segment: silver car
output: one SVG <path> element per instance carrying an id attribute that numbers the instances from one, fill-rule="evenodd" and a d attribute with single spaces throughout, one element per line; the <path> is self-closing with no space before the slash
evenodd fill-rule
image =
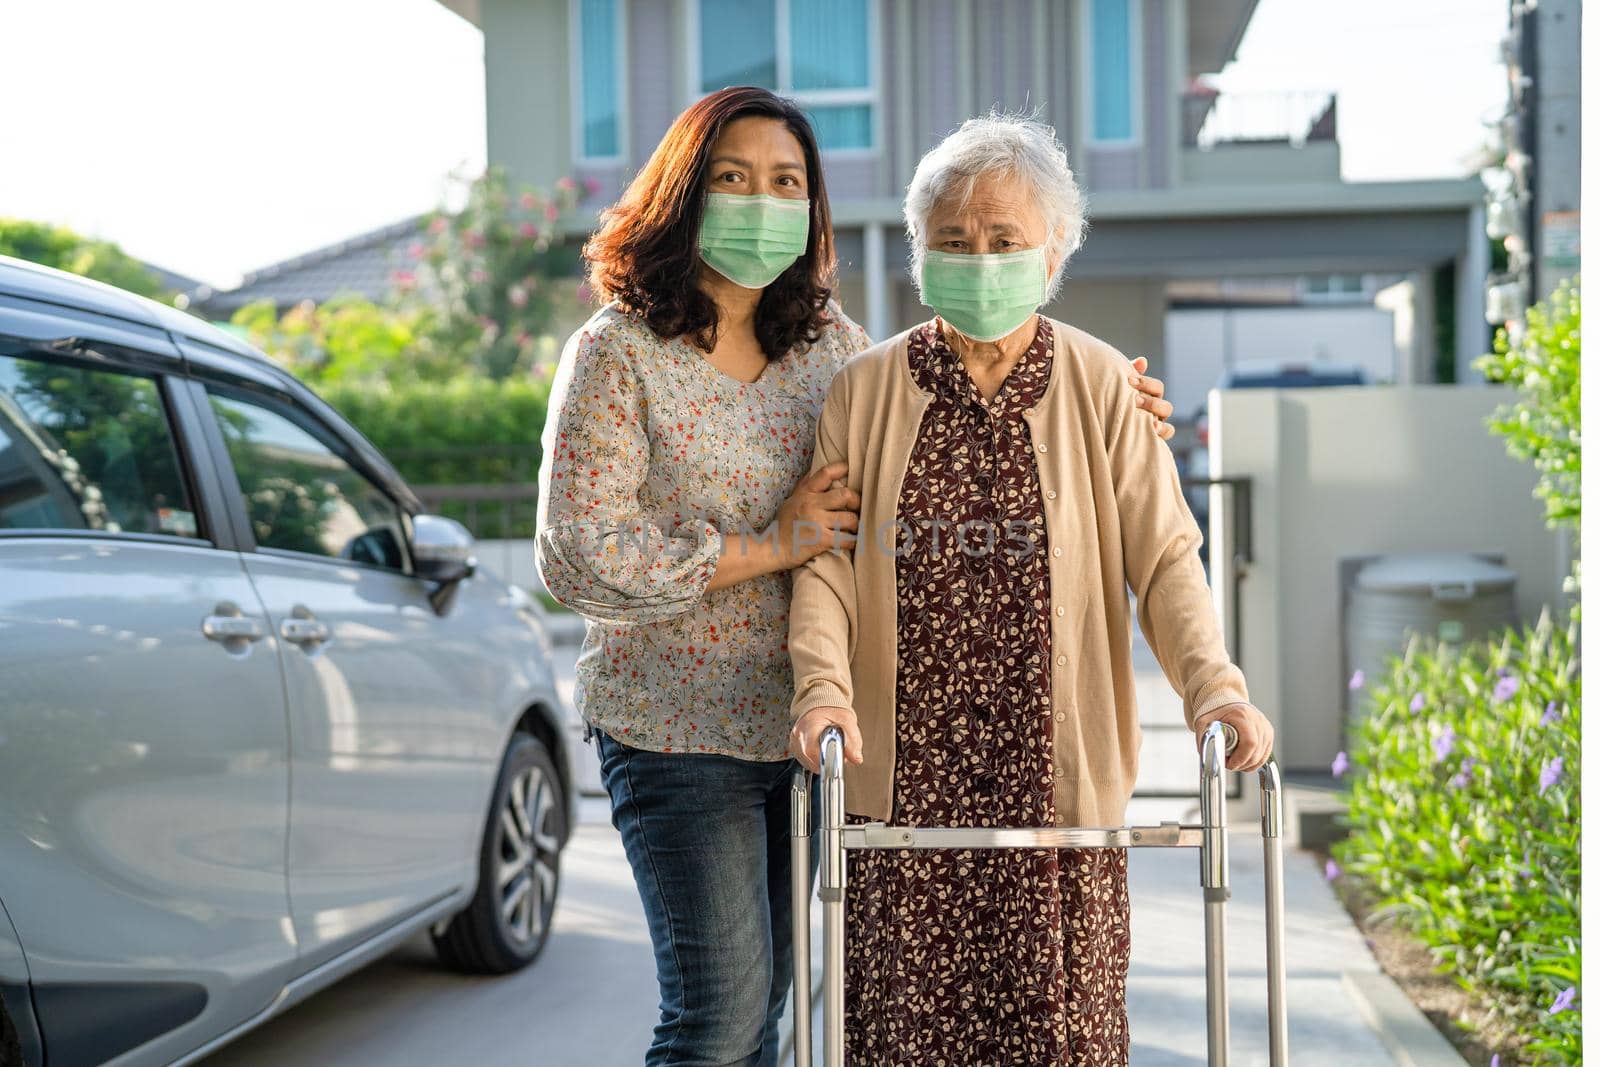
<path id="1" fill-rule="evenodd" d="M 536 600 L 475 567 L 470 535 L 452 520 L 421 514 L 417 498 L 379 453 L 313 393 L 240 341 L 189 316 L 104 286 L 0 257 L 0 1064 L 188 1063 L 427 928 L 446 965 L 476 973 L 510 972 L 534 961 L 548 937 L 573 804 L 567 715 L 559 698 Z"/>

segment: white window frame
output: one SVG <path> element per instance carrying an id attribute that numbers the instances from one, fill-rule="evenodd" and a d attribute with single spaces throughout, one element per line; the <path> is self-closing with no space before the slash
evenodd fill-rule
<path id="1" fill-rule="evenodd" d="M 1095 83 L 1093 64 L 1093 0 L 1081 0 L 1077 5 L 1076 29 L 1078 38 L 1079 75 L 1077 85 L 1079 103 L 1076 111 L 1082 133 L 1082 143 L 1089 148 L 1129 148 L 1141 146 L 1144 141 L 1144 35 L 1143 0 L 1125 0 L 1129 4 L 1130 76 L 1130 134 L 1128 138 L 1114 139 L 1096 138 L 1094 125 Z"/>
<path id="2" fill-rule="evenodd" d="M 777 94 L 792 100 L 803 109 L 836 106 L 870 106 L 870 146 L 850 148 L 829 148 L 819 145 L 821 152 L 830 159 L 869 159 L 878 157 L 883 153 L 884 135 L 881 47 L 881 0 L 866 0 L 868 77 L 866 87 L 844 89 L 796 90 L 792 88 L 792 61 L 790 53 L 790 0 L 774 0 Z M 684 88 L 685 106 L 704 97 L 701 48 L 701 0 L 684 0 L 685 73 Z"/>
<path id="3" fill-rule="evenodd" d="M 568 0 L 568 17 L 570 69 L 571 156 L 576 165 L 595 166 L 613 166 L 625 163 L 629 156 L 630 109 L 628 98 L 628 5 L 626 0 L 611 0 L 615 8 L 616 39 L 614 43 L 617 103 L 617 152 L 608 156 L 593 156 L 586 154 L 585 136 L 586 124 L 584 92 L 582 33 L 582 0 Z"/>

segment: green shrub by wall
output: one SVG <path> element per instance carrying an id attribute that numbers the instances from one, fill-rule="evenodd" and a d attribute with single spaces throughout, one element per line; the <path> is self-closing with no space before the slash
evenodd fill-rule
<path id="1" fill-rule="evenodd" d="M 465 376 L 445 382 L 389 384 L 367 382 L 317 386 L 317 392 L 350 420 L 392 461 L 411 486 L 501 486 L 517 488 L 535 485 L 540 457 L 539 441 L 546 415 L 549 383 L 531 378 L 497 380 Z M 464 522 L 478 538 L 527 537 L 533 534 L 535 504 L 532 497 L 500 500 L 429 502 L 430 509 Z"/>
<path id="2" fill-rule="evenodd" d="M 1578 660 L 1578 622 L 1556 625 L 1547 617 L 1533 629 L 1509 632 L 1503 640 L 1459 648 L 1418 641 L 1372 692 L 1372 711 L 1355 730 L 1349 809 L 1352 836 L 1334 851 L 1346 874 L 1362 878 L 1400 922 L 1427 943 L 1463 984 L 1489 997 L 1525 1042 L 1527 1062 L 1581 1063 L 1580 1035 L 1579 732 L 1581 685 Z"/>

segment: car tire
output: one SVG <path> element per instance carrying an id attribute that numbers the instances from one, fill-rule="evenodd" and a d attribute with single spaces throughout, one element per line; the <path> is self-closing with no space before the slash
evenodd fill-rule
<path id="1" fill-rule="evenodd" d="M 565 839 L 568 815 L 563 786 L 549 751 L 539 739 L 519 731 L 507 747 L 480 845 L 478 886 L 470 905 L 432 935 L 441 962 L 466 974 L 504 974 L 529 966 L 541 953 L 549 935 L 559 884 L 560 846 Z"/>

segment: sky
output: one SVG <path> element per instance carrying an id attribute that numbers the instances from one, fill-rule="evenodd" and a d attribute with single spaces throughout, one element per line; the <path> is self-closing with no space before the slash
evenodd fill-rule
<path id="1" fill-rule="evenodd" d="M 53 222 L 118 242 L 131 254 L 222 288 L 245 272 L 438 206 L 453 171 L 477 171 L 485 160 L 482 34 L 434 0 L 48 0 L 0 0 L 0 34 L 7 56 L 0 68 L 0 215 Z M 1237 90 L 1333 90 L 1339 93 L 1339 127 L 1346 181 L 1459 176 L 1506 92 L 1497 49 L 1506 19 L 1506 0 L 1261 0 L 1236 60 L 1218 79 L 1220 87 Z"/>

